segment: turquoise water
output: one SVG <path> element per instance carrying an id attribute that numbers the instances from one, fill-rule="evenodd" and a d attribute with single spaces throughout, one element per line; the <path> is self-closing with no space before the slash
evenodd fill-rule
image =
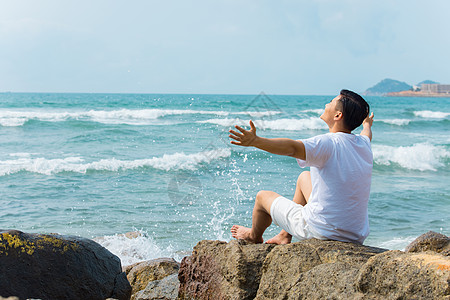
<path id="1" fill-rule="evenodd" d="M 275 191 L 287 197 L 293 197 L 296 179 L 301 171 L 294 159 L 272 155 L 255 149 L 229 145 L 228 130 L 235 124 L 247 124 L 250 118 L 254 120 L 260 135 L 266 137 L 305 138 L 327 132 L 327 127 L 319 118 L 324 106 L 334 96 L 206 95 L 107 94 L 25 94 L 0 93 L 0 206 L 0 229 L 12 228 L 30 232 L 53 232 L 79 235 L 90 238 L 103 237 L 99 241 L 122 258 L 124 264 L 162 256 L 182 257 L 201 239 L 230 240 L 229 230 L 232 224 L 250 225 L 251 212 L 255 194 L 262 189 Z M 373 145 L 374 167 L 369 209 L 371 232 L 365 244 L 393 249 L 402 249 L 417 236 L 429 230 L 449 235 L 450 195 L 450 98 L 410 98 L 366 97 L 375 114 Z M 135 239 L 127 239 L 119 234 L 138 230 L 142 235 Z M 269 238 L 280 230 L 272 225 L 264 237 Z"/>

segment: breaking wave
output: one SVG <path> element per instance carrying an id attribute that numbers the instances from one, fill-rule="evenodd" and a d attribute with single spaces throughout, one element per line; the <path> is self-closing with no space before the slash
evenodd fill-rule
<path id="1" fill-rule="evenodd" d="M 388 166 L 392 164 L 397 164 L 404 168 L 413 170 L 426 171 L 435 171 L 439 168 L 444 167 L 449 164 L 445 162 L 450 156 L 450 152 L 443 146 L 438 146 L 425 143 L 422 143 L 411 146 L 402 146 L 398 147 L 382 145 L 373 145 L 374 162 L 379 165 L 384 165 Z"/>
<path id="2" fill-rule="evenodd" d="M 427 118 L 440 119 L 444 119 L 450 116 L 450 113 L 446 112 L 434 111 L 425 110 L 423 111 L 414 111 L 414 115 L 418 117 Z"/>
<path id="3" fill-rule="evenodd" d="M 376 120 L 375 118 L 375 122 L 379 121 L 384 123 L 399 126 L 404 126 L 408 125 L 411 121 L 412 120 L 406 119 L 384 119 Z"/>
<path id="4" fill-rule="evenodd" d="M 295 131 L 302 130 L 318 130 L 327 129 L 326 124 L 319 118 L 312 117 L 305 119 L 288 119 L 266 120 L 252 120 L 257 128 L 260 129 Z M 235 125 L 245 126 L 249 126 L 247 120 L 242 120 L 237 118 L 233 119 L 229 118 L 221 119 L 216 118 L 203 121 L 197 121 L 197 123 L 208 123 L 228 127 Z"/>
<path id="5" fill-rule="evenodd" d="M 148 125 L 152 125 L 152 121 L 165 116 L 176 115 L 191 115 L 195 114 L 224 116 L 235 115 L 247 115 L 254 117 L 272 116 L 281 113 L 277 111 L 260 111 L 237 112 L 217 111 L 195 110 L 161 109 L 143 109 L 139 110 L 122 109 L 109 111 L 101 110 L 96 110 L 73 112 L 58 112 L 30 111 L 16 111 L 12 110 L 0 111 L 0 125 L 6 127 L 23 126 L 28 120 L 34 120 L 50 122 L 60 122 L 68 120 L 90 121 L 108 124 Z"/>
<path id="6" fill-rule="evenodd" d="M 171 154 L 164 154 L 163 156 L 146 159 L 131 160 L 129 161 L 112 158 L 86 163 L 82 157 L 71 157 L 52 159 L 48 159 L 41 157 L 34 158 L 23 154 L 17 155 L 13 154 L 10 156 L 17 156 L 20 158 L 9 160 L 0 161 L 0 176 L 17 173 L 22 171 L 47 175 L 55 174 L 63 172 L 68 172 L 85 173 L 88 171 L 109 171 L 113 172 L 121 170 L 127 170 L 148 167 L 165 171 L 182 170 L 196 170 L 203 164 L 209 164 L 216 160 L 229 157 L 231 156 L 231 150 L 227 148 L 223 148 L 214 150 L 204 151 L 192 154 L 177 153 Z"/>
<path id="7" fill-rule="evenodd" d="M 303 110 L 300 112 L 307 113 L 313 113 L 319 115 L 321 115 L 324 111 L 324 109 L 322 108 L 318 109 L 311 109 Z"/>
<path id="8" fill-rule="evenodd" d="M 123 267 L 139 262 L 165 257 L 171 257 L 179 261 L 181 261 L 182 256 L 176 253 L 171 246 L 164 248 L 160 247 L 152 237 L 148 236 L 145 231 L 140 230 L 140 231 L 131 232 L 126 234 L 120 234 L 110 235 L 94 238 L 94 240 L 120 258 Z"/>

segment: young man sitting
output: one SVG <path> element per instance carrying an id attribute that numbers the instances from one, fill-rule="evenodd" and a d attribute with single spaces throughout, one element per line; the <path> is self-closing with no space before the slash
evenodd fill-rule
<path id="1" fill-rule="evenodd" d="M 325 106 L 325 110 L 320 118 L 329 126 L 329 133 L 298 141 L 285 138 L 268 139 L 257 136 L 255 125 L 250 120 L 250 131 L 235 125 L 238 131 L 230 130 L 231 143 L 240 146 L 252 146 L 274 154 L 295 157 L 300 167 L 310 167 L 310 171 L 303 171 L 298 178 L 293 202 L 273 191 L 258 191 L 252 215 L 252 228 L 235 225 L 231 226 L 232 237 L 262 244 L 264 231 L 271 225 L 272 221 L 283 229 L 279 234 L 267 241 L 267 243 L 280 244 L 290 243 L 293 236 L 299 240 L 313 238 L 362 243 L 369 234 L 368 207 L 373 159 L 371 148 L 373 113 L 369 116 L 369 105 L 359 94 L 343 89 L 338 96 Z M 362 123 L 363 129 L 360 135 L 350 133 Z"/>

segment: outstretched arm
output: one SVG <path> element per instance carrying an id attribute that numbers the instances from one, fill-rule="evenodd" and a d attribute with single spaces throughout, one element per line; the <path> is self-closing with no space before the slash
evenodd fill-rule
<path id="1" fill-rule="evenodd" d="M 239 132 L 232 130 L 229 131 L 230 133 L 229 137 L 235 140 L 230 142 L 235 145 L 244 146 L 252 146 L 257 148 L 274 154 L 295 157 L 304 160 L 306 159 L 306 155 L 305 148 L 304 144 L 300 141 L 296 141 L 291 139 L 285 138 L 277 138 L 273 139 L 263 138 L 256 135 L 256 128 L 253 122 L 250 119 L 250 130 L 246 130 L 241 127 L 236 125 L 235 127 Z"/>
<path id="2" fill-rule="evenodd" d="M 361 133 L 361 135 L 365 135 L 369 137 L 370 141 L 372 140 L 372 131 L 371 129 L 373 122 L 374 115 L 373 112 L 365 118 L 362 124 L 363 125 L 363 129 Z"/>

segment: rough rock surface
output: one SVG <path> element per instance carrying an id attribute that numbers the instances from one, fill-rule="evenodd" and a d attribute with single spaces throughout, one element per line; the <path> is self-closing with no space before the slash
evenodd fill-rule
<path id="1" fill-rule="evenodd" d="M 4 297 L 16 296 L 22 299 L 32 298 L 53 299 L 104 299 L 108 298 L 123 299 L 129 299 L 131 292 L 131 287 L 127 280 L 125 273 L 121 269 L 121 264 L 119 259 L 105 248 L 91 240 L 79 237 L 50 234 L 29 234 L 14 230 L 0 230 L 0 295 Z"/>
<path id="2" fill-rule="evenodd" d="M 355 244 L 333 241 L 323 241 L 315 239 L 311 239 L 300 242 L 275 247 L 265 259 L 262 269 L 262 275 L 256 299 L 273 299 L 279 297 L 281 298 L 301 294 L 305 295 L 305 299 L 319 299 L 330 294 L 330 292 L 340 295 L 357 292 L 351 286 L 352 281 L 348 279 L 354 278 L 359 268 L 371 257 L 386 250 L 383 249 L 368 247 Z"/>
<path id="3" fill-rule="evenodd" d="M 432 251 L 443 254 L 443 255 L 450 256 L 450 238 L 442 234 L 430 231 L 415 239 L 415 240 L 406 247 L 405 252 L 417 252 Z"/>
<path id="4" fill-rule="evenodd" d="M 190 256 L 183 259 L 179 273 L 180 286 L 178 295 L 180 299 L 349 299 L 450 299 L 450 257 L 426 248 L 427 252 L 409 253 L 370 247 L 349 243 L 311 239 L 287 245 L 253 245 L 240 241 L 233 241 L 229 243 L 214 241 L 200 241 Z M 422 245 L 428 243 L 426 238 L 421 241 Z"/>
<path id="5" fill-rule="evenodd" d="M 446 296 L 450 299 L 450 259 L 440 254 L 418 253 L 406 253 L 396 250 L 394 251 L 389 251 L 371 258 L 361 269 L 358 275 L 356 283 L 357 289 L 366 295 L 381 299 L 442 299 Z"/>
<path id="6" fill-rule="evenodd" d="M 149 282 L 145 289 L 138 292 L 134 295 L 134 300 L 150 300 L 154 299 L 163 300 L 172 300 L 177 299 L 179 286 L 178 274 L 176 273 L 166 277 L 162 279 Z"/>
<path id="7" fill-rule="evenodd" d="M 233 240 L 229 243 L 218 241 L 200 241 L 194 248 L 193 255 L 188 257 L 183 258 L 178 276 L 180 283 L 179 298 L 184 299 L 253 299 L 256 295 L 261 274 L 261 267 L 265 258 L 275 246 L 273 245 L 264 244 L 248 245 L 242 241 Z"/>
<path id="8" fill-rule="evenodd" d="M 127 275 L 128 280 L 132 286 L 132 295 L 131 299 L 166 299 L 167 298 L 158 298 L 162 291 L 161 286 L 169 287 L 169 283 L 167 281 L 162 281 L 167 277 L 174 274 L 177 274 L 181 265 L 171 258 L 160 258 L 158 259 L 141 262 L 128 266 L 124 269 Z M 178 289 L 178 280 L 175 276 L 177 282 L 169 281 L 176 287 L 170 287 L 170 290 L 174 288 Z M 137 297 L 137 293 L 144 290 L 148 290 L 145 294 L 140 293 L 138 298 Z M 155 292 L 150 293 L 151 288 L 155 288 Z M 150 298 L 143 298 L 148 297 Z"/>

